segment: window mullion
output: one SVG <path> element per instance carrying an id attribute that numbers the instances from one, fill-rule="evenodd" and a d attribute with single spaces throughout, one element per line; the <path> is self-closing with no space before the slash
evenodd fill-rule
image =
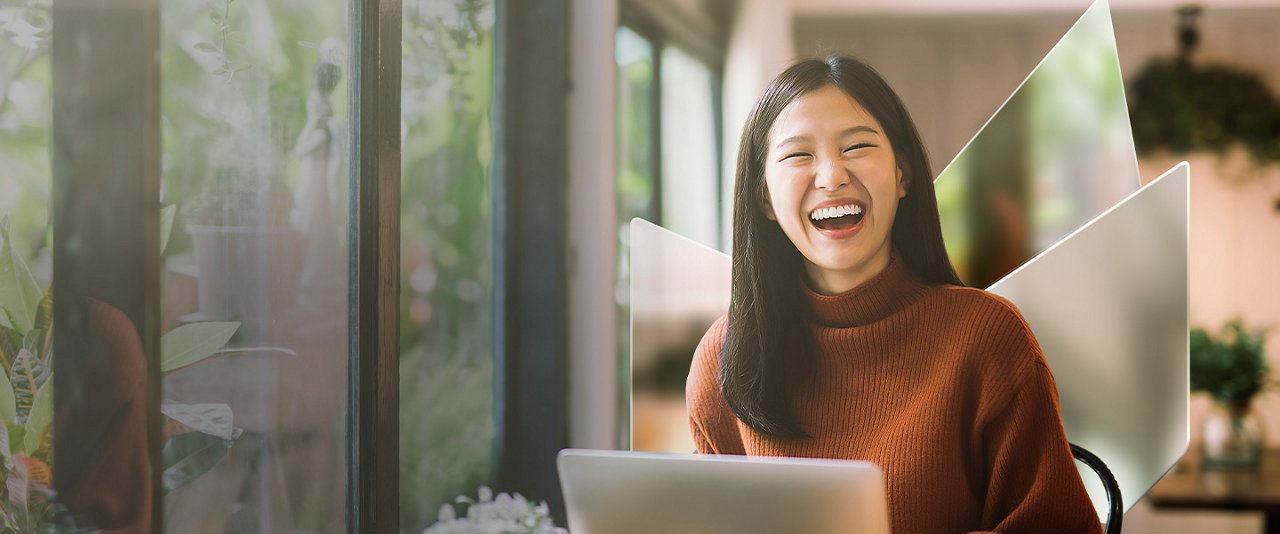
<path id="1" fill-rule="evenodd" d="M 348 451 L 348 532 L 399 532 L 399 340 L 400 196 L 401 164 L 400 149 L 401 33 L 402 6 L 398 0 L 353 0 L 350 6 L 352 44 L 349 107 L 351 111 L 351 156 L 350 249 L 351 317 L 348 428 L 351 441 Z"/>

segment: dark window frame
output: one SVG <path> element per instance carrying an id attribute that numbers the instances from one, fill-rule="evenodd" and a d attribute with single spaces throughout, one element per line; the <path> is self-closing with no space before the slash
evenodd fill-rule
<path id="1" fill-rule="evenodd" d="M 493 270 L 495 385 L 499 450 L 498 484 L 505 490 L 517 491 L 535 500 L 546 500 L 559 525 L 566 517 L 556 469 L 556 454 L 568 445 L 568 334 L 567 219 L 569 48 L 569 0 L 497 0 L 496 5 L 496 85 L 494 110 L 495 156 L 492 170 Z"/>
<path id="2" fill-rule="evenodd" d="M 347 483 L 347 532 L 399 532 L 399 360 L 401 113 L 402 4 L 396 0 L 351 0 L 349 7 L 351 74 L 349 85 L 351 152 L 349 175 L 351 181 L 349 243 L 349 341 Z"/>

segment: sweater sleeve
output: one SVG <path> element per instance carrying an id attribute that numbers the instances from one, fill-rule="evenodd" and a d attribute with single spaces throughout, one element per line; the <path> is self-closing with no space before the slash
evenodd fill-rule
<path id="1" fill-rule="evenodd" d="M 1061 419 L 1056 385 L 1039 346 L 1026 323 L 1016 311 L 1011 310 L 1014 323 L 1009 347 L 1016 351 L 1011 382 L 1007 382 L 1011 394 L 979 421 L 979 429 L 988 476 L 982 515 L 982 530 L 973 532 L 1024 533 L 1101 533 L 1101 523 L 1086 491 L 1074 462 Z"/>
<path id="2" fill-rule="evenodd" d="M 697 347 L 686 384 L 686 403 L 692 436 L 698 453 L 719 454 L 746 454 L 737 426 L 737 419 L 725 402 L 720 392 L 718 376 L 720 352 L 727 327 L 727 318 L 721 317 L 709 329 Z"/>

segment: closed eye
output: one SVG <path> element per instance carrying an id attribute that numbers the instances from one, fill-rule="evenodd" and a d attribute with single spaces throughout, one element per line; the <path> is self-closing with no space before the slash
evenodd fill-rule
<path id="1" fill-rule="evenodd" d="M 800 152 L 795 152 L 788 154 L 780 159 L 779 161 L 785 161 L 793 158 L 802 157 L 810 157 L 810 153 Z"/>
<path id="2" fill-rule="evenodd" d="M 874 144 L 866 143 L 859 143 L 850 146 L 844 149 L 844 152 L 852 151 L 863 148 L 867 148 L 879 146 Z"/>

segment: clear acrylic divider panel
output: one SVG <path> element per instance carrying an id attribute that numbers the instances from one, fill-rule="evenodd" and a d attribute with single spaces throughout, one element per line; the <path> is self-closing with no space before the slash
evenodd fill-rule
<path id="1" fill-rule="evenodd" d="M 716 319 L 728 313 L 730 290 L 730 258 L 723 253 L 641 219 L 633 219 L 630 225 L 631 264 L 631 383 L 623 384 L 622 391 L 630 391 L 630 409 L 631 449 L 637 451 L 689 453 L 696 449 L 690 433 L 684 397 L 685 385 L 694 351 L 703 336 Z"/>

